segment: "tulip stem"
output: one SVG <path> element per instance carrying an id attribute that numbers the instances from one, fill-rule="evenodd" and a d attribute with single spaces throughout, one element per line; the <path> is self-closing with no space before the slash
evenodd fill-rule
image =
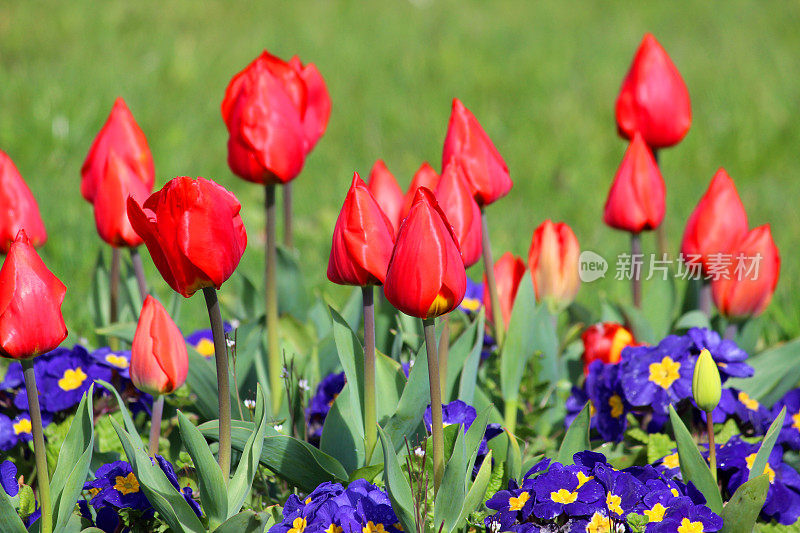
<path id="1" fill-rule="evenodd" d="M 31 420 L 35 459 L 37 474 L 37 481 L 39 496 L 39 502 L 41 506 L 41 533 L 52 533 L 52 511 L 50 493 L 49 477 L 41 414 L 38 396 L 38 392 L 32 359 L 25 359 L 20 361 L 23 368 L 30 416 Z"/>
<path id="2" fill-rule="evenodd" d="M 491 248 L 487 217 L 484 208 L 481 208 L 482 220 L 482 251 L 485 274 L 486 275 L 492 309 L 495 337 L 498 350 L 502 348 L 504 339 L 505 331 L 502 313 L 500 306 Z"/>
<path id="3" fill-rule="evenodd" d="M 265 301 L 268 350 L 268 364 L 273 416 L 277 416 L 282 402 L 281 390 L 282 386 L 282 364 L 280 350 L 278 323 L 277 276 L 276 212 L 275 203 L 275 184 L 266 184 L 265 190 L 266 235 L 265 252 Z"/>
<path id="4" fill-rule="evenodd" d="M 438 348 L 438 356 L 442 398 L 445 402 L 448 400 L 447 381 L 447 367 L 450 341 L 449 312 L 441 317 L 442 326 Z"/>
<path id="5" fill-rule="evenodd" d="M 711 286 L 709 282 L 702 279 L 699 294 L 699 310 L 704 313 L 707 317 L 711 318 L 711 307 L 712 301 Z"/>
<path id="6" fill-rule="evenodd" d="M 158 395 L 154 400 L 153 404 L 149 440 L 149 449 L 151 457 L 155 457 L 159 450 L 159 443 L 163 410 L 164 404 L 164 395 Z"/>
<path id="7" fill-rule="evenodd" d="M 369 465 L 377 440 L 376 390 L 376 370 L 374 304 L 374 290 L 372 285 L 362 287 L 364 323 L 364 403 L 365 457 L 365 465 Z"/>
<path id="8" fill-rule="evenodd" d="M 729 340 L 733 340 L 738 335 L 739 327 L 737 323 L 729 323 L 726 328 L 724 334 L 724 339 Z"/>
<path id="9" fill-rule="evenodd" d="M 641 308 L 641 294 L 642 290 L 641 283 L 641 270 L 638 261 L 640 261 L 642 257 L 641 235 L 638 233 L 631 233 L 631 276 L 632 286 L 633 304 L 637 309 Z"/>
<path id="10" fill-rule="evenodd" d="M 142 303 L 144 302 L 148 293 L 147 282 L 144 273 L 141 256 L 139 253 L 138 248 L 130 248 L 130 255 Z"/>
<path id="11" fill-rule="evenodd" d="M 112 246 L 112 254 L 111 265 L 109 273 L 109 321 L 112 325 L 117 322 L 118 318 L 120 278 L 121 252 L 118 248 Z M 119 339 L 112 337 L 109 340 L 111 349 L 115 350 L 119 349 Z"/>
<path id="12" fill-rule="evenodd" d="M 426 345 L 430 388 L 432 433 L 433 443 L 433 465 L 434 497 L 438 492 L 442 479 L 444 467 L 443 452 L 443 421 L 438 359 L 436 351 L 435 330 L 435 318 L 427 318 L 423 320 Z"/>
<path id="13" fill-rule="evenodd" d="M 709 464 L 714 481 L 717 482 L 717 470 L 716 459 L 715 440 L 712 411 L 706 412 L 709 447 Z"/>
<path id="14" fill-rule="evenodd" d="M 666 232 L 665 223 L 662 222 L 656 229 L 656 237 L 657 245 L 659 252 L 662 257 L 666 254 L 668 254 L 669 248 L 667 240 Z M 660 152 L 658 148 L 653 148 L 652 150 L 653 156 L 657 166 L 659 166 L 659 171 L 660 173 L 659 156 Z"/>
<path id="15" fill-rule="evenodd" d="M 292 191 L 292 183 L 291 181 L 283 185 L 283 205 L 284 227 L 284 245 L 288 248 L 293 248 L 293 232 Z"/>
<path id="16" fill-rule="evenodd" d="M 229 482 L 231 454 L 231 408 L 229 384 L 228 358 L 223 323 L 216 291 L 213 287 L 204 287 L 203 291 L 208 311 L 214 342 L 219 401 L 219 448 L 218 459 L 226 486 Z"/>

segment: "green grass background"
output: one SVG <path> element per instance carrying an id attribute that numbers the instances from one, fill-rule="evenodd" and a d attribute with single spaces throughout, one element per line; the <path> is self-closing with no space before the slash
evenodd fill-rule
<path id="1" fill-rule="evenodd" d="M 797 322 L 798 263 L 793 249 L 800 236 L 799 196 L 800 4 L 793 2 L 605 2 L 440 0 L 243 2 L 70 2 L 20 1 L 0 3 L 0 148 L 11 155 L 37 198 L 50 236 L 41 256 L 68 287 L 65 309 L 69 328 L 79 336 L 91 333 L 87 298 L 93 264 L 101 243 L 95 232 L 91 208 L 79 195 L 80 166 L 116 95 L 123 95 L 150 141 L 159 186 L 176 175 L 206 176 L 231 189 L 240 198 L 250 242 L 240 268 L 258 281 L 263 263 L 263 190 L 233 177 L 226 165 L 226 133 L 218 108 L 229 79 L 265 48 L 287 59 L 293 54 L 317 64 L 326 79 L 334 105 L 329 127 L 295 183 L 296 241 L 310 286 L 337 292 L 324 278 L 331 230 L 354 169 L 366 175 L 375 159 L 383 157 L 404 187 L 423 159 L 438 167 L 452 97 L 457 96 L 475 113 L 508 163 L 515 186 L 509 196 L 489 208 L 495 256 L 506 250 L 526 256 L 533 229 L 546 218 L 568 221 L 584 247 L 611 257 L 628 247 L 628 236 L 605 227 L 601 221 L 604 199 L 626 145 L 616 135 L 612 108 L 621 80 L 644 33 L 652 31 L 668 51 L 690 87 L 694 117 L 691 132 L 681 144 L 662 153 L 662 170 L 668 187 L 667 231 L 675 250 L 686 219 L 718 167 L 725 166 L 736 182 L 753 226 L 770 222 L 784 262 L 774 307 L 787 314 L 789 324 Z M 626 285 L 611 279 L 583 286 L 578 299 L 591 306 L 603 292 L 628 297 Z M 203 325 L 202 297 L 185 302 L 182 323 L 187 329 Z M 164 297 L 169 292 L 146 256 L 150 281 Z M 645 250 L 653 248 L 653 237 L 646 236 Z"/>

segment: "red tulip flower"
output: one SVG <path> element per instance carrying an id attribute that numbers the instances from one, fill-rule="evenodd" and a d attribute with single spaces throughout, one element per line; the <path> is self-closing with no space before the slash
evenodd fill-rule
<path id="1" fill-rule="evenodd" d="M 719 270 L 719 275 L 711 280 L 712 297 L 721 314 L 730 319 L 740 319 L 758 315 L 764 311 L 770 302 L 778 281 L 780 269 L 780 255 L 772 237 L 769 225 L 764 225 L 749 231 L 730 251 L 730 256 L 726 259 L 724 267 Z"/>
<path id="2" fill-rule="evenodd" d="M 444 167 L 455 155 L 461 164 L 474 196 L 479 206 L 489 205 L 509 192 L 513 184 L 510 178 L 507 165 L 489 137 L 471 112 L 455 97 L 453 103 L 443 150 L 442 163 Z"/>
<path id="3" fill-rule="evenodd" d="M 710 254 L 720 254 L 729 252 L 748 232 L 747 214 L 733 182 L 724 169 L 720 168 L 715 175 L 708 189 L 689 218 L 682 240 L 681 251 L 685 256 L 701 256 L 704 272 L 708 272 L 708 263 Z"/>
<path id="4" fill-rule="evenodd" d="M 520 283 L 526 271 L 526 267 L 524 261 L 520 258 L 515 256 L 510 252 L 506 252 L 495 262 L 494 271 L 497 282 L 498 294 L 504 325 L 507 330 L 509 323 L 513 307 Z M 493 314 L 491 304 L 491 299 L 489 295 L 486 277 L 484 274 L 483 291 L 483 302 L 485 302 L 486 312 L 486 316 L 489 321 L 493 322 Z"/>
<path id="5" fill-rule="evenodd" d="M 384 213 L 360 177 L 355 172 L 351 187 L 348 192 L 335 226 L 332 241 L 332 247 L 329 260 L 327 274 L 329 280 L 337 284 L 362 286 L 383 284 L 394 245 L 394 231 L 390 220 Z"/>
<path id="6" fill-rule="evenodd" d="M 646 34 L 635 56 L 632 64 L 623 82 L 616 104 L 616 119 L 620 135 L 629 139 L 637 132 L 641 133 L 645 142 L 654 149 L 674 145 L 681 141 L 688 131 L 691 124 L 691 106 L 688 90 L 680 74 L 666 52 L 651 34 Z"/>
<path id="7" fill-rule="evenodd" d="M 396 234 L 401 221 L 401 215 L 405 201 L 403 193 L 393 174 L 388 169 L 382 160 L 377 160 L 371 170 L 367 187 L 375 200 L 392 223 L 393 231 Z"/>
<path id="8" fill-rule="evenodd" d="M 663 219 L 665 211 L 665 184 L 650 148 L 646 145 L 641 135 L 637 133 L 630 144 L 617 171 L 604 208 L 604 222 L 611 227 L 633 233 L 638 233 L 644 230 L 651 230 L 659 226 Z"/>
<path id="9" fill-rule="evenodd" d="M 129 168 L 132 173 L 144 184 L 147 191 L 152 190 L 154 183 L 154 166 L 152 156 L 145 136 L 122 98 L 117 98 L 106 122 L 94 140 L 81 169 L 82 180 L 81 185 L 81 193 L 86 200 L 93 203 L 99 185 L 105 175 L 110 152 L 113 150 L 117 155 Z"/>
<path id="10" fill-rule="evenodd" d="M 405 195 L 403 209 L 401 212 L 401 221 L 407 216 L 415 199 L 417 190 L 421 187 L 425 187 L 431 191 L 435 191 L 440 178 L 439 174 L 434 170 L 428 162 L 424 162 L 415 173 Z"/>
<path id="11" fill-rule="evenodd" d="M 185 340 L 177 326 L 161 303 L 149 294 L 145 300 L 141 311 L 132 345 L 130 368 L 130 376 L 135 388 L 152 395 L 169 394 L 184 384 L 188 371 L 188 355 Z"/>
<path id="12" fill-rule="evenodd" d="M 106 173 L 97 188 L 94 201 L 94 212 L 96 225 L 98 233 L 103 240 L 114 247 L 126 247 L 133 248 L 142 244 L 143 240 L 134 230 L 129 220 L 126 207 L 128 198 L 132 197 L 137 203 L 145 201 L 151 192 L 145 186 L 117 154 L 112 149 L 109 154 Z"/>
<path id="13" fill-rule="evenodd" d="M 46 242 L 47 236 L 37 203 L 31 192 L 8 155 L 0 150 L 0 252 L 6 255 L 20 230 L 24 229 L 34 247 L 39 246 Z"/>
<path id="14" fill-rule="evenodd" d="M 431 191 L 423 187 L 418 190 L 410 211 L 400 228 L 389 265 L 384 287 L 386 298 L 395 307 L 408 315 L 424 319 L 442 315 L 455 309 L 463 299 L 466 289 L 466 274 L 456 238 L 450 225 Z"/>
<path id="15" fill-rule="evenodd" d="M 178 177 L 171 180 L 160 190 L 150 196 L 141 207 L 133 198 L 128 199 L 127 208 L 129 219 L 134 229 L 143 239 L 159 271 L 171 288 L 185 297 L 189 297 L 202 287 L 219 287 L 234 272 L 246 247 L 247 237 L 239 212 L 241 207 L 234 195 L 212 181 L 201 178 Z"/>
<path id="16" fill-rule="evenodd" d="M 586 329 L 582 335 L 582 339 L 584 347 L 583 358 L 585 375 L 588 375 L 588 367 L 594 360 L 599 360 L 606 364 L 618 364 L 621 358 L 621 352 L 625 347 L 636 345 L 635 340 L 631 332 L 621 325 L 616 323 L 605 322 L 593 325 Z"/>
<path id="17" fill-rule="evenodd" d="M 546 219 L 534 232 L 528 258 L 528 265 L 531 271 L 535 293 L 537 300 L 550 302 L 556 309 L 565 307 L 574 300 L 580 286 L 580 282 L 578 266 L 580 251 L 578 241 L 573 231 L 567 224 L 562 222 L 556 223 Z"/>
<path id="18" fill-rule="evenodd" d="M 265 51 L 230 81 L 221 106 L 222 116 L 229 132 L 228 151 L 228 162 L 232 171 L 243 179 L 260 184 L 279 184 L 289 182 L 301 172 L 307 155 L 325 131 L 330 113 L 331 102 L 323 80 L 313 63 L 305 66 L 295 57 L 288 63 Z"/>
<path id="19" fill-rule="evenodd" d="M 482 251 L 482 223 L 480 209 L 471 194 L 468 184 L 459 164 L 455 159 L 451 159 L 444 169 L 435 191 L 436 198 L 447 219 L 450 223 L 458 241 L 465 267 L 473 266 L 481 257 Z"/>
<path id="20" fill-rule="evenodd" d="M 64 285 L 44 264 L 31 244 L 24 230 L 20 230 L 0 270 L 0 356 L 16 359 L 29 359 L 54 349 L 67 337 L 67 329 L 60 309 L 67 289 Z"/>

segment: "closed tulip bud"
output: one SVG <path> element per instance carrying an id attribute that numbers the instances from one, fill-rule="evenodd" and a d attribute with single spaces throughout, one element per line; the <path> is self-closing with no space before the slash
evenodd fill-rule
<path id="1" fill-rule="evenodd" d="M 547 302 L 553 310 L 561 310 L 574 300 L 580 286 L 578 266 L 580 251 L 576 236 L 568 225 L 562 222 L 556 223 L 546 220 L 534 232 L 528 258 L 528 265 L 531 271 L 535 293 L 537 300 Z"/>
<path id="2" fill-rule="evenodd" d="M 637 132 L 641 133 L 646 143 L 653 148 L 667 147 L 677 144 L 687 133 L 691 124 L 691 105 L 688 90 L 679 72 L 663 48 L 651 34 L 646 34 L 634 58 L 631 66 L 622 84 L 616 104 L 616 119 L 620 135 L 629 139 Z"/>
<path id="3" fill-rule="evenodd" d="M 443 150 L 442 163 L 443 167 L 454 156 L 459 159 L 476 201 L 482 207 L 490 204 L 507 194 L 513 186 L 506 163 L 489 137 L 471 112 L 456 98 L 453 103 Z"/>
<path id="4" fill-rule="evenodd" d="M 169 394 L 184 384 L 188 370 L 188 354 L 185 341 L 179 329 L 161 303 L 152 296 L 148 294 L 142 307 L 131 349 L 130 376 L 135 388 L 152 395 Z"/>
<path id="5" fill-rule="evenodd" d="M 741 319 L 758 315 L 764 311 L 770 302 L 779 278 L 781 257 L 772 237 L 769 225 L 763 225 L 752 230 L 736 243 L 722 263 L 711 283 L 712 297 L 721 314 L 730 319 Z"/>
<path id="6" fill-rule="evenodd" d="M 377 160 L 371 170 L 367 187 L 375 200 L 392 223 L 393 231 L 396 234 L 401 221 L 401 214 L 404 206 L 405 200 L 403 193 L 393 174 L 388 169 L 382 160 Z"/>
<path id="7" fill-rule="evenodd" d="M 117 155 L 129 168 L 134 175 L 144 184 L 147 191 L 152 190 L 155 176 L 152 156 L 145 136 L 122 98 L 117 98 L 106 122 L 94 140 L 81 169 L 82 180 L 81 185 L 81 193 L 86 200 L 93 203 L 98 186 L 105 175 L 110 152 L 113 150 Z"/>
<path id="8" fill-rule="evenodd" d="M 514 256 L 511 252 L 506 252 L 495 262 L 494 269 L 499 301 L 505 329 L 509 328 L 508 327 L 516 295 L 521 281 L 526 271 L 526 267 L 524 262 L 521 258 Z M 483 301 L 486 308 L 486 316 L 489 322 L 493 323 L 493 315 L 490 296 L 488 290 L 486 277 L 484 274 L 483 287 Z"/>
<path id="9" fill-rule="evenodd" d="M 481 257 L 482 251 L 482 222 L 480 209 L 471 194 L 468 184 L 459 163 L 452 158 L 443 171 L 435 190 L 435 196 L 442 210 L 445 214 L 453 229 L 458 241 L 465 267 L 473 266 Z"/>
<path id="10" fill-rule="evenodd" d="M 394 245 L 394 232 L 391 223 L 356 172 L 351 187 L 348 192 L 334 228 L 331 251 L 329 259 L 327 274 L 329 280 L 337 284 L 362 286 L 383 284 Z"/>
<path id="11" fill-rule="evenodd" d="M 435 191 L 440 177 L 438 173 L 434 170 L 428 162 L 424 162 L 415 173 L 405 195 L 403 208 L 400 219 L 402 221 L 408 214 L 412 204 L 416 197 L 416 193 L 419 188 L 424 187 L 431 191 Z"/>
<path id="12" fill-rule="evenodd" d="M 721 398 L 721 380 L 719 370 L 716 363 L 707 349 L 703 349 L 699 355 L 695 365 L 692 383 L 692 391 L 696 404 L 702 411 L 711 412 L 717 407 Z"/>
<path id="13" fill-rule="evenodd" d="M 109 155 L 106 173 L 97 188 L 94 203 L 94 215 L 98 233 L 103 240 L 114 247 L 137 247 L 144 241 L 134 230 L 129 220 L 127 212 L 127 200 L 130 196 L 137 202 L 142 202 L 148 197 L 150 192 L 116 153 L 112 150 Z"/>
<path id="14" fill-rule="evenodd" d="M 127 200 L 127 210 L 132 227 L 142 237 L 159 271 L 171 288 L 187 298 L 203 287 L 220 287 L 236 269 L 247 243 L 247 236 L 239 213 L 241 206 L 233 194 L 212 181 L 201 178 L 178 177 L 171 180 L 160 190 L 151 195 L 141 207 L 132 197 Z"/>
<path id="15" fill-rule="evenodd" d="M 56 276 L 48 270 L 31 244 L 24 230 L 20 230 L 0 270 L 0 356 L 15 359 L 29 359 L 54 349 L 67 337 L 67 330 L 61 312 L 61 306 L 67 289 Z"/>
<path id="16" fill-rule="evenodd" d="M 584 372 L 588 376 L 588 367 L 594 360 L 599 360 L 606 364 L 618 364 L 621 358 L 621 352 L 625 347 L 636 345 L 632 333 L 620 324 L 607 322 L 593 325 L 586 329 L 582 335 L 582 340 L 584 348 L 583 356 Z"/>
<path id="17" fill-rule="evenodd" d="M 456 238 L 450 225 L 431 191 L 423 187 L 418 190 L 410 211 L 400 228 L 390 262 L 384 286 L 385 297 L 395 307 L 406 314 L 423 319 L 439 316 L 455 309 L 463 299 L 466 289 L 466 274 Z"/>
<path id="18" fill-rule="evenodd" d="M 724 169 L 720 168 L 714 176 L 708 189 L 688 219 L 681 246 L 681 251 L 685 257 L 699 255 L 705 273 L 708 273 L 709 255 L 714 254 L 723 254 L 729 252 L 737 242 L 748 233 L 747 215 L 733 182 Z"/>
<path id="19" fill-rule="evenodd" d="M 37 203 L 31 192 L 8 155 L 0 150 L 0 252 L 7 254 L 19 231 L 24 229 L 34 247 L 39 246 L 46 242 L 47 236 Z"/>
<path id="20" fill-rule="evenodd" d="M 233 173 L 248 181 L 263 184 L 279 184 L 289 182 L 301 172 L 306 157 L 326 128 L 330 112 L 330 99 L 322 77 L 312 63 L 304 67 L 297 57 L 288 63 L 265 51 L 232 79 L 227 88 L 221 107 L 222 116 L 229 133 L 228 148 L 228 163 Z"/>
<path id="21" fill-rule="evenodd" d="M 651 151 L 645 143 L 641 136 L 637 133 L 630 144 L 617 171 L 604 208 L 604 222 L 610 227 L 634 233 L 638 233 L 644 230 L 651 230 L 659 226 L 663 219 L 665 211 L 665 185 L 659 169 Z"/>

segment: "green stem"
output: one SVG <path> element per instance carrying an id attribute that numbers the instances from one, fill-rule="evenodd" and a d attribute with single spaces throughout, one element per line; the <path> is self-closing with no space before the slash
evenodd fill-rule
<path id="1" fill-rule="evenodd" d="M 377 440 L 376 390 L 376 371 L 374 305 L 374 291 L 373 286 L 362 286 L 364 323 L 364 404 L 365 456 L 365 464 L 369 466 Z"/>
<path id="2" fill-rule="evenodd" d="M 149 451 L 151 456 L 155 457 L 159 450 L 159 445 L 164 399 L 164 395 L 159 395 L 154 400 L 152 412 L 150 433 L 149 438 Z"/>
<path id="3" fill-rule="evenodd" d="M 441 317 L 442 326 L 438 348 L 438 356 L 442 398 L 445 403 L 448 399 L 447 382 L 447 369 L 450 339 L 449 312 Z"/>
<path id="4" fill-rule="evenodd" d="M 709 446 L 709 464 L 715 484 L 717 481 L 717 469 L 716 458 L 715 441 L 712 412 L 706 412 L 707 418 L 707 427 Z"/>
<path id="5" fill-rule="evenodd" d="M 659 252 L 662 257 L 666 254 L 668 254 L 669 248 L 666 232 L 665 224 L 662 220 L 662 222 L 656 229 L 656 237 L 657 245 Z M 657 167 L 658 165 L 660 170 L 659 162 L 659 158 L 660 150 L 655 147 L 652 151 Z"/>
<path id="6" fill-rule="evenodd" d="M 641 282 L 641 269 L 638 265 L 637 261 L 641 261 L 642 255 L 641 237 L 639 233 L 632 233 L 631 236 L 631 270 L 632 292 L 633 304 L 637 309 L 641 308 L 641 295 L 642 291 Z"/>
<path id="7" fill-rule="evenodd" d="M 516 426 L 518 405 L 518 401 L 515 397 L 515 399 L 509 399 L 505 401 L 504 412 L 504 421 L 506 428 L 510 433 L 514 434 L 516 431 Z"/>
<path id="8" fill-rule="evenodd" d="M 436 351 L 435 330 L 435 318 L 427 318 L 423 320 L 428 363 L 431 406 L 431 415 L 433 446 L 433 463 L 434 497 L 438 492 L 442 479 L 444 467 L 443 452 L 443 421 L 438 359 Z"/>
<path id="9" fill-rule="evenodd" d="M 30 416 L 31 420 L 37 476 L 37 482 L 41 511 L 41 533 L 52 533 L 52 509 L 50 495 L 49 477 L 43 431 L 42 420 L 38 396 L 38 392 L 32 359 L 26 359 L 20 361 L 24 370 L 24 375 Z"/>
<path id="10" fill-rule="evenodd" d="M 231 412 L 228 361 L 224 328 L 216 292 L 213 287 L 205 287 L 203 291 L 208 311 L 214 341 L 219 400 L 219 446 L 218 459 L 226 486 L 229 482 L 231 455 Z"/>
<path id="11" fill-rule="evenodd" d="M 130 248 L 130 255 L 141 298 L 141 302 L 143 303 L 148 293 L 148 289 L 141 258 L 138 248 Z"/>
<path id="12" fill-rule="evenodd" d="M 266 184 L 265 190 L 266 233 L 265 254 L 265 295 L 266 321 L 268 348 L 268 364 L 273 416 L 277 416 L 282 402 L 281 390 L 282 386 L 282 364 L 280 350 L 278 323 L 277 276 L 276 212 L 275 201 L 275 184 Z"/>
<path id="13" fill-rule="evenodd" d="M 492 254 L 486 213 L 484 208 L 481 208 L 482 218 L 482 251 L 484 266 L 492 309 L 495 336 L 495 340 L 498 346 L 498 350 L 502 348 L 505 334 L 505 328 L 502 315 L 502 311 L 500 307 L 497 285 L 493 266 L 494 264 Z"/>
<path id="14" fill-rule="evenodd" d="M 119 296 L 120 286 L 120 276 L 121 254 L 120 248 L 112 247 L 112 256 L 109 274 L 109 321 L 112 325 L 118 321 Z M 109 340 L 110 348 L 115 351 L 119 349 L 119 339 L 112 336 Z"/>
<path id="15" fill-rule="evenodd" d="M 733 340 L 738 334 L 739 329 L 739 325 L 734 322 L 730 322 L 726 327 L 724 334 L 724 339 L 729 340 Z"/>
<path id="16" fill-rule="evenodd" d="M 291 181 L 283 185 L 283 204 L 284 226 L 284 245 L 290 249 L 293 247 L 293 223 L 292 200 L 292 183 Z"/>

